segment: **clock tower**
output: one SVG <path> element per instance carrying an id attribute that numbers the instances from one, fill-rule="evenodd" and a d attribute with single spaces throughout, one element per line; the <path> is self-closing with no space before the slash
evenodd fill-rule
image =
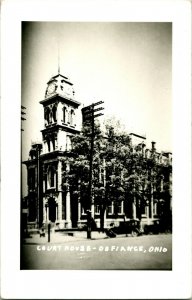
<path id="1" fill-rule="evenodd" d="M 43 148 L 42 154 L 41 156 L 43 172 L 43 206 L 43 222 L 45 223 L 49 221 L 53 222 L 61 228 L 69 228 L 76 225 L 73 222 L 74 216 L 71 215 L 79 208 L 72 206 L 69 188 L 63 189 L 62 184 L 63 172 L 70 167 L 68 162 L 68 158 L 70 154 L 71 146 L 71 136 L 78 133 L 76 121 L 77 111 L 80 104 L 79 102 L 75 100 L 75 94 L 73 85 L 69 79 L 61 74 L 52 77 L 47 83 L 44 99 L 39 103 L 43 105 L 44 113 L 44 129 L 42 130 Z"/>
<path id="2" fill-rule="evenodd" d="M 48 81 L 44 99 L 39 103 L 43 105 L 44 111 L 44 129 L 42 130 L 43 142 L 43 153 L 49 153 L 56 150 L 69 151 L 70 149 L 70 137 L 77 132 L 76 125 L 76 113 L 80 103 L 76 101 L 74 96 L 75 94 L 73 87 L 73 85 L 68 78 L 60 74 L 54 76 Z"/>
<path id="3" fill-rule="evenodd" d="M 77 226 L 78 210 L 78 204 L 76 200 L 71 201 L 70 188 L 66 184 L 64 189 L 62 184 L 65 182 L 64 173 L 70 168 L 69 161 L 71 146 L 71 136 L 80 132 L 77 128 L 76 119 L 77 114 L 80 103 L 75 100 L 75 93 L 71 81 L 66 77 L 60 74 L 55 75 L 47 83 L 44 99 L 39 103 L 43 106 L 44 114 L 44 128 L 41 130 L 42 134 L 42 142 L 41 151 L 36 156 L 36 145 L 33 144 L 29 153 L 30 155 L 30 160 L 23 162 L 26 164 L 28 171 L 28 192 L 30 204 L 33 209 L 31 209 L 32 213 L 29 212 L 29 222 L 36 222 L 38 227 L 49 222 L 53 223 L 60 228 L 69 228 Z"/>

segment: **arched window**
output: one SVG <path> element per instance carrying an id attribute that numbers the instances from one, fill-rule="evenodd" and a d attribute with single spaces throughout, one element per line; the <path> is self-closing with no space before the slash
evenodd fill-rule
<path id="1" fill-rule="evenodd" d="M 67 136 L 66 139 L 66 151 L 70 151 L 72 147 L 71 144 L 71 136 Z"/>
<path id="2" fill-rule="evenodd" d="M 51 141 L 47 140 L 48 150 L 49 153 L 50 151 L 50 142 Z"/>
<path id="3" fill-rule="evenodd" d="M 45 110 L 44 114 L 44 118 L 46 122 L 45 123 L 46 125 L 50 123 L 50 110 L 48 106 Z"/>
<path id="4" fill-rule="evenodd" d="M 48 175 L 48 184 L 49 188 L 51 188 L 55 187 L 56 183 L 55 185 L 56 180 L 54 179 L 56 179 L 56 175 L 55 171 L 53 167 L 52 166 L 49 170 Z"/>
<path id="5" fill-rule="evenodd" d="M 66 123 L 67 123 L 67 108 L 65 107 L 63 107 L 63 122 Z"/>
<path id="6" fill-rule="evenodd" d="M 57 107 L 54 105 L 52 109 L 53 121 L 56 122 L 57 122 Z"/>
<path id="7" fill-rule="evenodd" d="M 50 110 L 49 117 L 49 123 L 51 124 L 53 120 L 53 114 L 52 110 Z"/>
<path id="8" fill-rule="evenodd" d="M 73 125 L 74 125 L 74 110 L 72 109 L 70 113 L 70 124 Z"/>

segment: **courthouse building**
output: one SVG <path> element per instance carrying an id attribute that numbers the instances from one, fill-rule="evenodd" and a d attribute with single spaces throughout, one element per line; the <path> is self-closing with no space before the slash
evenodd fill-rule
<path id="1" fill-rule="evenodd" d="M 38 227 L 51 221 L 57 228 L 75 228 L 80 227 L 86 223 L 86 211 L 82 205 L 81 200 L 72 193 L 69 186 L 63 189 L 63 171 L 71 168 L 67 160 L 71 154 L 71 136 L 81 133 L 77 128 L 77 116 L 79 115 L 80 103 L 75 98 L 75 94 L 72 82 L 66 77 L 58 73 L 48 81 L 44 99 L 39 103 L 43 106 L 44 112 L 44 128 L 42 128 L 42 142 L 38 143 L 32 143 L 29 153 L 29 159 L 23 162 L 27 168 L 27 177 L 28 193 L 27 198 L 28 217 L 27 215 L 28 226 Z M 119 205 L 118 211 L 116 216 L 113 215 L 114 210 L 113 203 L 110 203 L 106 209 L 104 221 L 104 226 L 107 227 L 112 223 L 118 224 L 120 221 L 138 218 L 137 211 L 137 206 L 134 202 L 126 208 L 123 201 Z M 146 224 L 151 224 L 154 220 L 158 220 L 158 204 L 153 195 L 151 195 L 150 203 L 143 208 L 141 216 L 141 221 Z M 162 192 L 165 184 L 168 184 L 169 196 L 168 202 L 165 208 L 171 211 L 171 171 L 164 176 L 162 175 L 160 184 Z M 156 158 L 162 166 L 166 168 L 171 165 L 171 153 L 156 153 Z M 99 206 L 93 203 L 91 207 L 92 216 L 99 228 L 100 218 Z M 146 138 L 133 133 L 130 134 L 133 145 L 144 143 Z M 153 142 L 151 149 L 146 149 L 144 154 L 147 160 L 151 154 L 154 150 L 154 143 Z"/>

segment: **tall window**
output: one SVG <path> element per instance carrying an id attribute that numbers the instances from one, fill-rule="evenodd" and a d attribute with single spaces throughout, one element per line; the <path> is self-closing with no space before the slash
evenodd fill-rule
<path id="1" fill-rule="evenodd" d="M 67 136 L 66 139 L 66 151 L 70 151 L 72 147 L 71 144 L 71 136 Z"/>
<path id="2" fill-rule="evenodd" d="M 82 215 L 86 215 L 86 211 L 84 207 L 81 208 Z"/>
<path id="3" fill-rule="evenodd" d="M 35 189 L 35 168 L 31 168 L 30 170 L 29 168 L 28 175 L 28 181 L 29 189 L 31 190 Z"/>
<path id="4" fill-rule="evenodd" d="M 122 200 L 118 205 L 118 214 L 123 214 L 123 209 L 124 211 L 123 207 L 124 205 L 122 204 L 124 204 Z"/>
<path id="5" fill-rule="evenodd" d="M 67 123 L 67 108 L 65 107 L 63 107 L 63 122 L 66 123 Z"/>
<path id="6" fill-rule="evenodd" d="M 153 214 L 156 215 L 157 213 L 157 203 L 155 203 L 157 202 L 153 203 Z"/>
<path id="7" fill-rule="evenodd" d="M 55 187 L 56 184 L 55 183 L 56 179 L 55 181 L 56 177 L 56 175 L 55 171 L 53 167 L 52 166 L 49 170 L 48 177 L 48 182 L 49 188 L 51 188 Z"/>
<path id="8" fill-rule="evenodd" d="M 100 214 L 100 209 L 99 205 L 95 205 L 95 214 Z"/>
<path id="9" fill-rule="evenodd" d="M 75 115 L 73 108 L 70 113 L 71 117 L 70 115 L 70 124 L 73 125 L 74 125 L 74 113 Z"/>
<path id="10" fill-rule="evenodd" d="M 57 109 L 55 105 L 54 105 L 52 109 L 53 115 L 53 121 L 56 122 L 57 120 Z"/>
<path id="11" fill-rule="evenodd" d="M 46 122 L 45 124 L 48 125 L 50 122 L 50 110 L 48 106 L 47 108 L 45 108 L 44 114 L 44 118 Z"/>
<path id="12" fill-rule="evenodd" d="M 113 202 L 112 201 L 110 205 L 108 205 L 108 214 L 111 214 L 109 215 L 113 214 L 114 208 Z"/>

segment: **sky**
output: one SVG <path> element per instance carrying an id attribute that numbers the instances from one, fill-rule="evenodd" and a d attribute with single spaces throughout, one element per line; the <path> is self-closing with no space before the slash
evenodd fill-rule
<path id="1" fill-rule="evenodd" d="M 127 131 L 146 136 L 149 148 L 152 140 L 156 142 L 157 151 L 172 151 L 172 28 L 171 23 L 157 22 L 149 22 L 145 23 L 137 22 L 22 22 L 22 105 L 26 107 L 26 120 L 22 125 L 23 129 L 22 138 L 23 143 L 22 152 L 22 160 L 28 159 L 28 155 L 32 141 L 42 141 L 42 136 L 40 130 L 44 129 L 43 108 L 39 101 L 43 100 L 48 80 L 58 73 L 58 65 L 60 69 L 60 73 L 70 79 L 74 86 L 76 100 L 82 103 L 81 108 L 97 101 L 104 101 L 104 117 L 100 117 L 101 122 L 113 116 L 120 121 Z"/>
<path id="2" fill-rule="evenodd" d="M 58 73 L 58 60 L 60 67 L 60 72 L 71 80 L 74 85 L 76 99 L 85 106 L 98 101 L 104 101 L 105 117 L 114 116 L 124 124 L 128 132 L 134 132 L 140 134 L 145 134 L 149 141 L 156 140 L 159 150 L 172 150 L 171 126 L 172 122 L 171 75 L 172 63 L 172 32 L 171 23 L 147 23 L 99 22 L 95 23 L 77 22 L 23 22 L 22 39 L 22 103 L 27 109 L 27 119 L 23 125 L 24 131 L 23 138 L 28 148 L 32 140 L 41 140 L 41 131 L 43 127 L 43 108 L 39 101 L 43 100 L 48 80 Z"/>

